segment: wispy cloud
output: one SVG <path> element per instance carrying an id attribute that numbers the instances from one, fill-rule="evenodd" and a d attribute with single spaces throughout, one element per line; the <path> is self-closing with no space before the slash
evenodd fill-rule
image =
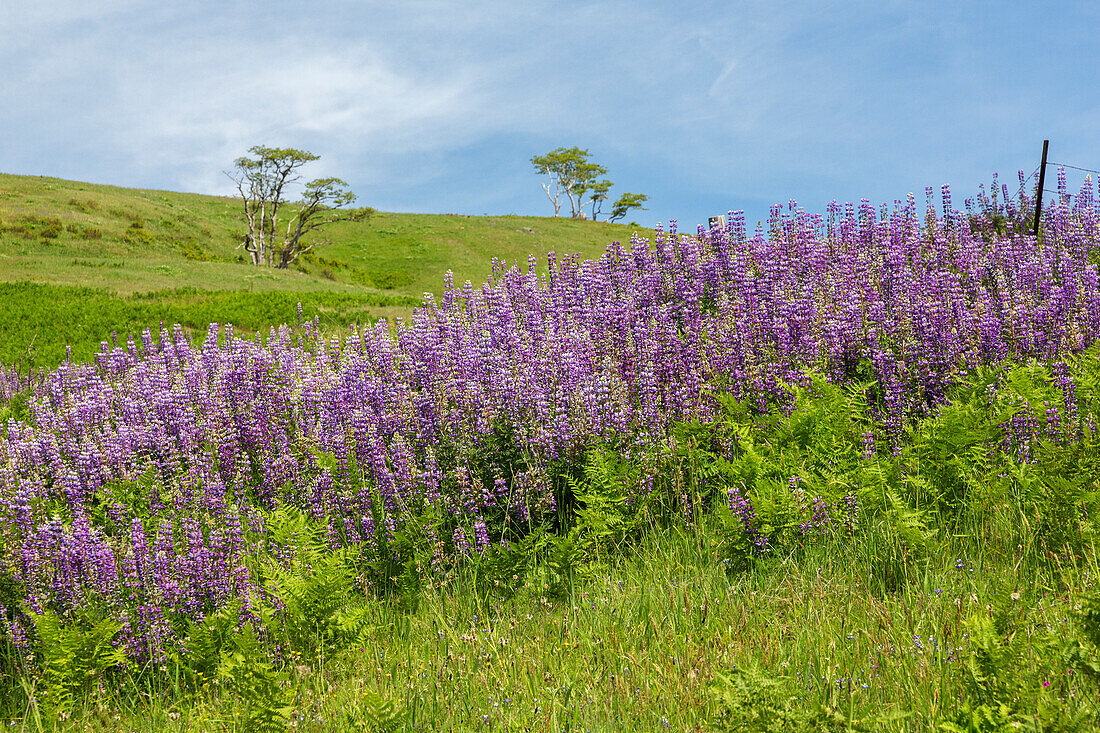
<path id="1" fill-rule="evenodd" d="M 422 80 L 403 72 L 367 48 L 309 50 L 289 56 L 259 44 L 214 43 L 174 55 L 171 63 L 154 80 L 142 72 L 141 61 L 120 72 L 116 89 L 120 98 L 151 100 L 151 104 L 129 111 L 122 134 L 129 142 L 131 154 L 147 164 L 169 167 L 176 163 L 179 149 L 192 150 L 193 167 L 216 171 L 254 144 L 319 145 L 334 154 L 355 155 L 371 149 L 390 149 L 410 153 L 463 143 L 461 130 L 449 122 L 468 116 L 478 97 L 472 81 L 461 69 L 445 77 Z M 195 171 L 207 190 L 219 180 Z"/>

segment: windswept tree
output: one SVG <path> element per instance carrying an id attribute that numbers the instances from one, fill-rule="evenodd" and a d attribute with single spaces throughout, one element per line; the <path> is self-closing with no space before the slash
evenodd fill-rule
<path id="1" fill-rule="evenodd" d="M 583 209 L 586 197 L 597 184 L 596 178 L 607 173 L 607 169 L 600 165 L 586 161 L 577 166 L 576 180 L 572 187 L 566 192 L 570 202 L 573 218 L 584 218 Z M 610 187 L 610 181 L 607 186 Z"/>
<path id="2" fill-rule="evenodd" d="M 325 226 L 342 221 L 363 221 L 374 211 L 369 208 L 345 208 L 357 199 L 344 180 L 332 177 L 312 180 L 304 185 L 300 201 L 291 203 L 286 199 L 288 187 L 302 180 L 299 171 L 305 164 L 320 159 L 317 155 L 302 150 L 254 146 L 248 150 L 254 157 L 240 157 L 235 162 L 235 170 L 225 174 L 236 184 L 243 206 L 243 218 L 248 227 L 239 246 L 248 252 L 254 265 L 262 264 L 284 269 L 320 242 L 305 237 Z M 279 218 L 285 208 L 291 212 L 284 230 Z"/>
<path id="3" fill-rule="evenodd" d="M 636 208 L 642 210 L 646 210 L 643 205 L 648 199 L 647 195 L 627 192 L 621 195 L 613 205 L 608 220 L 610 223 L 621 219 L 627 214 L 630 209 Z"/>
<path id="4" fill-rule="evenodd" d="M 599 214 L 602 213 L 602 203 L 607 200 L 609 190 L 613 184 L 609 180 L 605 179 L 592 184 L 589 196 L 589 202 L 591 206 L 591 220 L 596 221 Z"/>
<path id="5" fill-rule="evenodd" d="M 550 177 L 548 182 L 541 184 L 554 207 L 554 216 L 559 216 L 561 195 L 565 194 L 570 203 L 573 218 L 579 218 L 584 193 L 594 178 L 607 172 L 603 167 L 590 162 L 588 150 L 575 147 L 569 148 L 559 147 L 544 155 L 531 157 L 531 161 L 537 172 Z"/>

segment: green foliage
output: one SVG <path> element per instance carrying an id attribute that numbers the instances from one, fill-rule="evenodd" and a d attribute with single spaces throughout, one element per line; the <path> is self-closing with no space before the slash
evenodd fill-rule
<path id="1" fill-rule="evenodd" d="M 302 271 L 307 271 L 307 265 L 322 265 L 322 276 L 328 279 L 336 279 L 336 273 L 346 273 L 350 279 L 362 284 L 383 290 L 391 290 L 404 288 L 414 281 L 415 277 L 408 270 L 395 268 L 391 269 L 375 268 L 366 270 L 355 266 L 344 260 L 317 255 L 314 251 L 307 251 L 302 254 L 295 266 Z"/>
<path id="2" fill-rule="evenodd" d="M 1017 605 L 1020 594 L 1001 591 L 987 608 L 974 610 L 966 619 L 969 653 L 965 660 L 963 677 L 965 696 L 955 719 L 944 723 L 941 729 L 958 733 L 997 732 L 1024 729 L 1038 729 L 1056 731 L 1086 731 L 1095 729 L 1096 711 L 1091 705 L 1069 706 L 1049 694 L 1049 681 L 1039 687 L 1022 672 L 1028 665 L 1029 657 L 1048 655 L 1057 658 L 1058 646 L 1063 647 L 1062 658 L 1086 670 L 1095 668 L 1097 659 L 1093 649 L 1086 650 L 1074 642 L 1068 644 L 1050 636 L 1035 634 L 1018 623 L 1021 613 Z M 1083 625 L 1084 637 L 1090 637 L 1091 611 L 1085 611 Z"/>
<path id="3" fill-rule="evenodd" d="M 1100 594 L 1090 593 L 1080 598 L 1081 606 L 1078 617 L 1078 624 L 1081 636 L 1084 642 L 1089 645 L 1094 652 L 1095 657 L 1100 661 Z M 1095 670 L 1099 675 L 1100 670 Z"/>
<path id="4" fill-rule="evenodd" d="M 127 662 L 124 650 L 113 643 L 123 624 L 112 618 L 97 618 L 93 615 L 77 619 L 61 617 L 49 609 L 41 613 L 29 612 L 37 639 L 40 690 L 35 691 L 34 699 L 40 710 L 47 718 L 70 711 L 77 700 L 90 692 L 109 669 L 126 666 Z"/>
<path id="5" fill-rule="evenodd" d="M 868 539 L 867 569 L 883 589 L 894 590 L 904 583 L 912 564 L 928 554 L 933 536 L 926 512 L 919 510 L 920 474 L 904 471 L 901 464 L 875 452 L 865 453 L 866 440 L 877 434 L 867 397 L 874 385 L 864 383 L 841 387 L 811 373 L 806 387 L 791 385 L 793 404 L 788 408 L 778 405 L 759 415 L 752 402 L 721 397 L 722 416 L 713 425 L 679 429 L 681 465 L 701 500 L 714 507 L 709 523 L 718 555 L 731 571 L 741 571 L 764 555 L 780 556 L 803 547 L 807 543 L 854 532 L 858 521 Z"/>
<path id="6" fill-rule="evenodd" d="M 557 535 L 542 538 L 533 545 L 541 558 L 545 584 L 550 595 L 561 597 L 569 593 L 575 583 L 586 579 L 620 553 L 626 540 L 635 534 L 648 518 L 638 503 L 628 507 L 628 486 L 637 481 L 636 469 L 611 451 L 591 449 L 586 458 L 581 479 L 567 477 L 573 511 Z"/>
<path id="7" fill-rule="evenodd" d="M 572 546 L 537 528 L 520 539 L 495 544 L 467 559 L 472 577 L 476 603 L 483 610 L 500 601 L 512 599 L 535 568 L 538 558 L 550 553 L 551 559 L 547 564 L 553 564 L 556 553 L 571 552 Z M 558 544 L 569 545 L 568 550 L 561 549 Z M 557 571 L 564 572 L 560 567 L 554 565 Z"/>
<path id="8" fill-rule="evenodd" d="M 234 692 L 240 698 L 241 708 L 235 714 L 239 730 L 266 731 L 283 730 L 293 710 L 288 675 L 270 661 L 268 647 L 257 631 L 253 621 L 242 621 L 241 605 L 238 601 L 229 604 L 200 620 L 189 622 L 183 645 L 176 660 L 185 691 L 195 699 L 199 699 L 214 686 Z"/>
<path id="9" fill-rule="evenodd" d="M 184 240 L 177 243 L 179 250 L 186 260 L 198 262 L 232 262 L 229 258 L 219 256 L 212 253 L 209 250 L 194 242 Z"/>
<path id="10" fill-rule="evenodd" d="M 231 641 L 222 648 L 217 671 L 217 679 L 228 689 L 236 693 L 241 700 L 242 709 L 236 714 L 242 730 L 249 731 L 283 731 L 294 709 L 292 702 L 292 690 L 287 685 L 288 675 L 277 670 L 267 658 L 267 653 L 251 623 L 246 623 L 231 637 Z"/>
<path id="11" fill-rule="evenodd" d="M 936 509 L 950 514 L 964 510 L 971 498 L 981 495 L 989 477 L 989 472 L 999 458 L 993 443 L 1001 434 L 1000 424 L 1011 418 L 1016 409 L 1000 407 L 991 417 L 987 392 L 996 376 L 992 370 L 981 369 L 966 383 L 958 386 L 954 400 L 940 408 L 937 418 L 918 425 L 911 425 L 909 437 L 912 445 L 911 458 L 922 468 L 922 475 L 932 495 L 920 497 Z"/>
<path id="12" fill-rule="evenodd" d="M 584 218 L 583 207 L 587 204 L 591 206 L 592 221 L 596 219 L 613 183 L 606 179 L 597 180 L 608 172 L 606 168 L 589 160 L 589 153 L 587 149 L 559 147 L 544 155 L 533 156 L 530 160 L 537 173 L 549 176 L 549 182 L 542 185 L 554 208 L 554 216 L 558 215 L 560 207 L 560 197 L 563 192 L 570 202 L 573 219 Z M 628 192 L 623 194 L 614 204 L 608 221 L 613 222 L 624 217 L 629 210 L 635 208 L 641 209 L 648 196 Z"/>
<path id="13" fill-rule="evenodd" d="M 123 241 L 136 246 L 142 246 L 151 244 L 154 240 L 153 235 L 145 229 L 142 222 L 139 220 L 134 222 L 123 232 L 122 239 Z"/>
<path id="14" fill-rule="evenodd" d="M 575 219 L 581 211 L 574 196 L 579 188 L 581 195 L 593 178 L 607 171 L 589 161 L 589 151 L 574 146 L 570 148 L 559 147 L 546 154 L 533 156 L 530 160 L 537 173 L 549 176 L 550 184 L 542 184 L 554 207 L 554 215 L 558 216 L 560 194 L 565 193 L 569 199 L 572 209 L 572 215 Z"/>
<path id="15" fill-rule="evenodd" d="M 1013 673 L 1013 667 L 1017 666 L 1021 652 L 1027 651 L 1009 613 L 1002 606 L 995 618 L 985 611 L 975 611 L 967 620 L 968 635 L 971 647 L 965 670 L 971 694 L 979 703 L 996 705 L 1003 700 L 1009 700 L 1019 695 L 1018 682 Z"/>
<path id="16" fill-rule="evenodd" d="M 607 200 L 609 191 L 613 184 L 607 178 L 599 181 L 593 182 L 590 186 L 589 201 L 591 205 L 591 220 L 596 221 L 599 214 L 601 213 L 602 203 Z"/>
<path id="17" fill-rule="evenodd" d="M 182 635 L 183 643 L 178 654 L 178 667 L 183 676 L 188 690 L 194 692 L 202 690 L 206 685 L 217 680 L 218 670 L 223 651 L 233 650 L 240 622 L 240 601 L 226 605 L 202 619 L 187 621 L 186 631 Z"/>
<path id="18" fill-rule="evenodd" d="M 24 215 L 19 218 L 17 222 L 5 225 L 0 222 L 0 234 L 8 234 L 26 239 L 40 239 L 44 241 L 57 239 L 63 233 L 63 224 L 59 217 L 53 216 Z"/>
<path id="19" fill-rule="evenodd" d="M 8 422 L 13 421 L 29 424 L 31 417 L 29 402 L 32 393 L 28 390 L 16 393 L 0 407 L 0 435 L 6 435 Z"/>
<path id="20" fill-rule="evenodd" d="M 126 516 L 147 520 L 150 497 L 162 491 L 162 482 L 155 469 L 149 468 L 141 475 L 133 479 L 114 479 L 103 484 L 96 492 L 84 509 L 95 525 L 102 528 L 109 536 L 129 532 L 129 524 L 120 527 L 116 525 L 114 512 L 107 511 L 109 507 L 116 505 L 126 509 Z M 67 516 L 70 512 L 67 502 L 59 501 L 53 512 L 60 516 Z"/>
<path id="21" fill-rule="evenodd" d="M 355 592 L 352 571 L 358 552 L 353 548 L 344 547 L 334 550 L 330 547 L 324 531 L 309 521 L 306 513 L 290 508 L 280 508 L 267 519 L 271 545 L 285 561 L 269 556 L 262 570 L 264 580 L 281 602 L 281 608 L 272 612 L 271 630 L 291 648 L 311 655 L 332 648 L 350 632 L 359 633 L 354 616 L 349 617 L 355 599 L 363 597 Z"/>
<path id="22" fill-rule="evenodd" d="M 781 700 L 781 685 L 773 679 L 754 669 L 734 671 L 728 674 L 718 673 L 712 686 L 713 693 L 721 707 L 717 720 L 719 730 L 740 730 L 766 733 L 790 730 L 793 723 L 788 713 L 786 700 Z"/>
<path id="23" fill-rule="evenodd" d="M 615 202 L 612 207 L 608 221 L 614 222 L 624 218 L 627 213 L 632 209 L 646 210 L 643 205 L 648 199 L 648 195 L 628 192 L 624 192 Z"/>
<path id="24" fill-rule="evenodd" d="M 1063 659 L 1068 669 L 1083 673 L 1096 680 L 1100 680 L 1100 594 L 1091 591 L 1080 598 L 1080 609 L 1077 613 L 1077 637 L 1067 641 L 1062 653 Z"/>
<path id="25" fill-rule="evenodd" d="M 585 464 L 583 481 L 569 479 L 571 489 L 576 501 L 574 521 L 569 533 L 579 559 L 585 563 L 606 563 L 630 532 L 631 528 L 626 512 L 626 491 L 625 480 L 629 467 L 615 454 L 605 451 L 591 451 Z"/>
<path id="26" fill-rule="evenodd" d="M 983 703 L 975 706 L 967 702 L 963 702 L 963 709 L 955 721 L 945 723 L 941 726 L 942 730 L 952 733 L 1005 733 L 1022 728 L 1026 722 L 1017 719 L 1009 705 L 1005 703 L 1000 703 L 994 706 Z"/>
<path id="27" fill-rule="evenodd" d="M 78 199 L 74 197 L 69 199 L 68 205 L 77 211 L 84 213 L 89 213 L 99 208 L 98 205 L 94 199 Z"/>
<path id="28" fill-rule="evenodd" d="M 404 288 L 413 282 L 414 278 L 411 274 L 404 270 L 392 269 L 371 269 L 362 273 L 362 277 L 365 283 L 380 289 L 389 290 Z"/>
<path id="29" fill-rule="evenodd" d="M 877 385 L 871 382 L 840 387 L 815 374 L 806 374 L 805 386 L 789 385 L 791 404 L 772 406 L 761 413 L 752 401 L 719 396 L 721 415 L 714 423 L 678 426 L 679 476 L 702 503 L 716 507 L 708 521 L 718 554 L 732 571 L 744 569 L 760 556 L 797 552 L 808 543 L 859 531 L 870 578 L 881 592 L 895 592 L 911 579 L 916 565 L 928 559 L 941 532 L 989 534 L 1006 549 L 1025 545 L 1056 564 L 1059 558 L 1090 556 L 1100 529 L 1100 451 L 1096 431 L 1086 425 L 1097 413 L 1099 355 L 1093 350 L 1064 367 L 1076 386 L 1075 400 L 1069 405 L 1052 371 L 1032 363 L 979 370 L 956 387 L 951 400 L 929 416 L 911 416 L 901 435 L 887 436 L 875 421 Z"/>
<path id="30" fill-rule="evenodd" d="M 404 729 L 410 720 L 409 712 L 401 709 L 390 699 L 386 699 L 373 690 L 363 689 L 344 711 L 344 722 L 355 730 L 373 731 L 379 733 L 391 733 Z"/>
<path id="31" fill-rule="evenodd" d="M 1065 373 L 1076 382 L 1075 397 L 1069 402 L 1050 369 L 1038 364 L 1009 364 L 999 371 L 984 370 L 960 386 L 951 405 L 944 408 L 936 424 L 952 444 L 937 452 L 920 450 L 932 440 L 917 441 L 914 455 L 936 482 L 954 487 L 948 502 L 957 521 L 998 522 L 1002 525 L 1022 523 L 1035 530 L 1035 542 L 1046 556 L 1067 554 L 1081 558 L 1092 551 L 1100 529 L 1100 514 L 1090 509 L 1100 504 L 1100 444 L 1096 431 L 1088 426 L 1100 410 L 1100 383 L 1096 379 L 1100 354 L 1095 347 L 1066 364 Z M 1030 426 L 1022 436 L 1009 429 L 1015 420 Z M 1056 421 L 1048 410 L 1052 408 L 1060 414 Z M 955 415 L 955 421 L 944 420 L 945 415 Z M 1007 441 L 1008 453 L 1000 450 Z"/>
<path id="32" fill-rule="evenodd" d="M 434 574 L 433 558 L 438 550 L 436 544 L 439 530 L 442 524 L 437 508 L 429 507 L 422 513 L 410 512 L 403 523 L 389 536 L 385 529 L 388 511 L 376 495 L 372 510 L 375 529 L 374 548 L 369 548 L 363 554 L 361 563 L 365 573 L 370 578 L 376 595 L 382 597 L 396 597 L 402 611 L 415 612 L 419 604 L 421 593 L 427 580 Z"/>
<path id="33" fill-rule="evenodd" d="M 880 515 L 867 518 L 866 547 L 870 561 L 867 565 L 869 577 L 875 582 L 875 588 L 883 592 L 896 592 L 906 585 L 913 574 L 915 564 L 926 558 L 933 548 L 934 531 L 925 524 L 925 515 L 909 505 L 891 490 L 886 493 L 886 505 Z"/>
<path id="34" fill-rule="evenodd" d="M 796 699 L 786 693 L 786 681 L 773 677 L 755 667 L 716 674 L 710 689 L 719 709 L 715 718 L 715 731 L 744 731 L 748 733 L 782 733 L 788 731 L 815 731 L 828 732 L 880 730 L 884 724 L 902 719 L 904 716 L 877 715 L 860 718 L 853 717 L 851 706 L 846 709 L 826 701 L 814 707 L 801 706 Z"/>

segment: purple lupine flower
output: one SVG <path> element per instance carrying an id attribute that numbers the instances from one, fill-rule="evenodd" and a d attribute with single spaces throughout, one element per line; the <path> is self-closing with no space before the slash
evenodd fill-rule
<path id="1" fill-rule="evenodd" d="M 767 537 L 759 531 L 755 510 L 750 501 L 740 493 L 736 487 L 730 487 L 727 491 L 728 507 L 741 521 L 745 535 L 753 546 L 758 554 L 763 554 L 769 550 Z"/>
<path id="2" fill-rule="evenodd" d="M 812 516 L 807 521 L 800 523 L 799 528 L 801 535 L 807 535 L 813 533 L 823 533 L 831 518 L 827 505 L 823 498 L 819 496 L 815 496 L 812 503 Z"/>
<path id="3" fill-rule="evenodd" d="M 470 546 L 465 531 L 462 527 L 456 527 L 453 533 L 453 542 L 456 554 L 461 556 L 469 554 L 470 550 Z"/>
<path id="4" fill-rule="evenodd" d="M 858 525 L 859 513 L 859 505 L 857 497 L 853 492 L 845 495 L 841 502 L 842 519 L 846 530 L 849 535 L 853 534 Z"/>
<path id="5" fill-rule="evenodd" d="M 862 433 L 861 438 L 862 438 L 863 448 L 862 456 L 864 460 L 869 460 L 873 458 L 875 454 L 875 439 L 874 432 L 869 430 Z"/>
<path id="6" fill-rule="evenodd" d="M 482 519 L 479 518 L 474 521 L 474 530 L 476 543 L 476 547 L 479 552 L 483 552 L 490 546 L 490 541 L 486 525 Z"/>

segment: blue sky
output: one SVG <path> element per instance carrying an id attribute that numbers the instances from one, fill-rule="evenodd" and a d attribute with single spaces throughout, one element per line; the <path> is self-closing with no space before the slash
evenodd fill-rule
<path id="1" fill-rule="evenodd" d="M 711 214 L 742 208 L 753 221 L 766 215 L 769 205 L 795 199 L 808 210 L 821 210 L 830 199 L 889 201 L 949 182 L 959 202 L 997 171 L 1008 181 L 1037 167 L 1043 137 L 1051 139 L 1051 159 L 1100 169 L 1100 9 L 1095 2 L 581 2 L 536 0 L 239 2 L 225 0 L 169 3 L 138 0 L 12 2 L 0 19 L 0 172 L 62 177 L 116 185 L 229 194 L 233 188 L 222 172 L 254 144 L 305 148 L 322 156 L 305 174 L 346 178 L 363 203 L 387 211 L 551 215 L 552 208 L 528 159 L 559 146 L 580 146 L 609 169 L 613 197 L 626 190 L 649 195 L 648 209 L 629 216 L 644 226 L 675 219 L 690 232 Z"/>

